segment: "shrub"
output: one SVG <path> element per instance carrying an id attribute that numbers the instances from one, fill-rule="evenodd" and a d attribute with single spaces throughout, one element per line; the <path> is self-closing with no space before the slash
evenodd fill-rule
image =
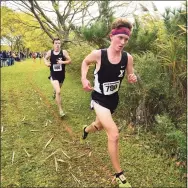
<path id="1" fill-rule="evenodd" d="M 156 115 L 155 118 L 156 122 L 153 130 L 157 133 L 156 134 L 161 141 L 162 141 L 160 145 L 161 147 L 165 148 L 165 149 L 170 156 L 176 156 L 176 159 L 181 161 L 185 161 L 186 159 L 186 138 L 186 134 L 180 130 L 177 129 L 175 125 L 171 120 L 167 114 L 163 114 L 165 115 Z"/>
<path id="2" fill-rule="evenodd" d="M 135 71 L 138 77 L 138 82 L 134 84 L 128 84 L 127 82 L 120 92 L 120 96 L 123 98 L 121 104 L 122 107 L 126 107 L 122 112 L 127 114 L 125 115 L 129 118 L 131 113 L 132 115 L 131 120 L 136 123 L 143 123 L 148 125 L 152 123 L 156 114 L 166 111 L 165 105 L 166 107 L 166 100 L 168 93 L 168 78 L 166 74 L 162 74 L 161 67 L 155 55 L 151 52 L 146 52 L 148 53 L 143 53 L 139 55 L 134 55 L 134 64 Z M 139 120 L 141 117 L 142 121 Z"/>
<path id="3" fill-rule="evenodd" d="M 72 64 L 69 66 L 67 66 L 67 70 L 70 72 L 74 73 L 75 76 L 80 76 L 81 74 L 81 66 L 82 62 L 87 55 L 95 48 L 91 46 L 87 43 L 85 42 L 79 45 L 69 45 L 69 49 L 68 51 L 70 56 L 72 60 Z"/>

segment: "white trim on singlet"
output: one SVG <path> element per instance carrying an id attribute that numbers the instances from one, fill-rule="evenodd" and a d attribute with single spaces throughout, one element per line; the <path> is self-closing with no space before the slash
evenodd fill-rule
<path id="1" fill-rule="evenodd" d="M 98 80 L 98 74 L 95 74 L 96 70 L 95 68 L 94 75 L 94 90 L 99 93 L 102 94 L 102 91 L 100 89 L 100 84 Z"/>

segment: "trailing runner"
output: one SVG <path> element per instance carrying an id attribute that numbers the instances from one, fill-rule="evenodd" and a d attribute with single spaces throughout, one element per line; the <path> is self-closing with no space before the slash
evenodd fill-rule
<path id="1" fill-rule="evenodd" d="M 65 78 L 65 65 L 71 63 L 71 59 L 67 51 L 65 50 L 61 50 L 61 42 L 59 38 L 55 38 L 53 41 L 53 50 L 49 50 L 44 58 L 44 62 L 46 66 L 50 67 L 50 76 L 47 78 L 49 78 L 54 89 L 53 96 L 56 100 L 59 110 L 60 117 L 66 116 L 62 108 L 61 99 L 61 88 Z"/>

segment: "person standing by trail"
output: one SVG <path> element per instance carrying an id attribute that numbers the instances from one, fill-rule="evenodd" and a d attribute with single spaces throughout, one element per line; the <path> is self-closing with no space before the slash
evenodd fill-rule
<path id="1" fill-rule="evenodd" d="M 119 137 L 119 133 L 118 128 L 112 117 L 112 115 L 117 107 L 119 99 L 118 92 L 120 88 L 123 79 L 126 71 L 128 83 L 135 83 L 138 79 L 134 73 L 133 64 L 133 57 L 128 53 L 123 50 L 127 43 L 130 37 L 132 28 L 132 24 L 126 19 L 122 18 L 117 18 L 112 24 L 112 29 L 110 35 L 110 46 L 106 49 L 93 50 L 83 61 L 81 67 L 81 80 L 84 91 L 92 91 L 91 96 L 91 108 L 95 110 L 96 116 L 95 121 L 88 126 L 84 126 L 83 130 L 82 139 L 86 139 L 89 133 L 99 131 L 103 129 L 106 131 L 108 138 L 108 150 L 110 157 L 113 168 L 114 166 L 116 180 L 120 187 L 132 187 L 127 181 L 124 175 L 124 172 L 120 166 L 118 146 Z M 87 76 L 89 65 L 94 62 L 95 63 L 94 80 L 94 87 L 91 86 L 90 82 L 87 78 Z"/>
<path id="2" fill-rule="evenodd" d="M 40 61 L 40 65 L 41 64 L 42 54 L 41 52 L 38 52 L 38 57 Z"/>
<path id="3" fill-rule="evenodd" d="M 37 55 L 34 51 L 32 54 L 33 62 L 36 63 L 36 59 Z"/>
<path id="4" fill-rule="evenodd" d="M 65 65 L 69 64 L 71 63 L 71 59 L 67 51 L 65 50 L 61 50 L 61 42 L 59 38 L 54 38 L 53 43 L 53 50 L 49 50 L 46 54 L 44 58 L 44 62 L 46 66 L 50 67 L 50 76 L 47 78 L 49 78 L 54 89 L 54 91 L 53 95 L 56 100 L 59 110 L 60 117 L 66 116 L 65 115 L 65 114 L 62 107 L 61 100 L 61 88 L 65 78 Z"/>

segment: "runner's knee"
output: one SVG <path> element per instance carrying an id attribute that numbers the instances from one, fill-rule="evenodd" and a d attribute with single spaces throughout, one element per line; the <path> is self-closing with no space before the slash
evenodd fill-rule
<path id="1" fill-rule="evenodd" d="M 60 95 L 60 89 L 56 89 L 56 94 L 59 95 Z"/>
<path id="2" fill-rule="evenodd" d="M 114 131 L 113 129 L 112 131 L 108 132 L 108 140 L 116 142 L 119 140 L 119 134 L 118 130 Z"/>
<path id="3" fill-rule="evenodd" d="M 103 127 L 99 125 L 94 123 L 93 126 L 96 130 L 97 131 L 99 131 L 103 129 Z"/>
<path id="4" fill-rule="evenodd" d="M 99 121 L 95 120 L 97 121 L 93 122 L 93 125 L 96 130 L 99 131 L 103 129 L 102 125 Z"/>

